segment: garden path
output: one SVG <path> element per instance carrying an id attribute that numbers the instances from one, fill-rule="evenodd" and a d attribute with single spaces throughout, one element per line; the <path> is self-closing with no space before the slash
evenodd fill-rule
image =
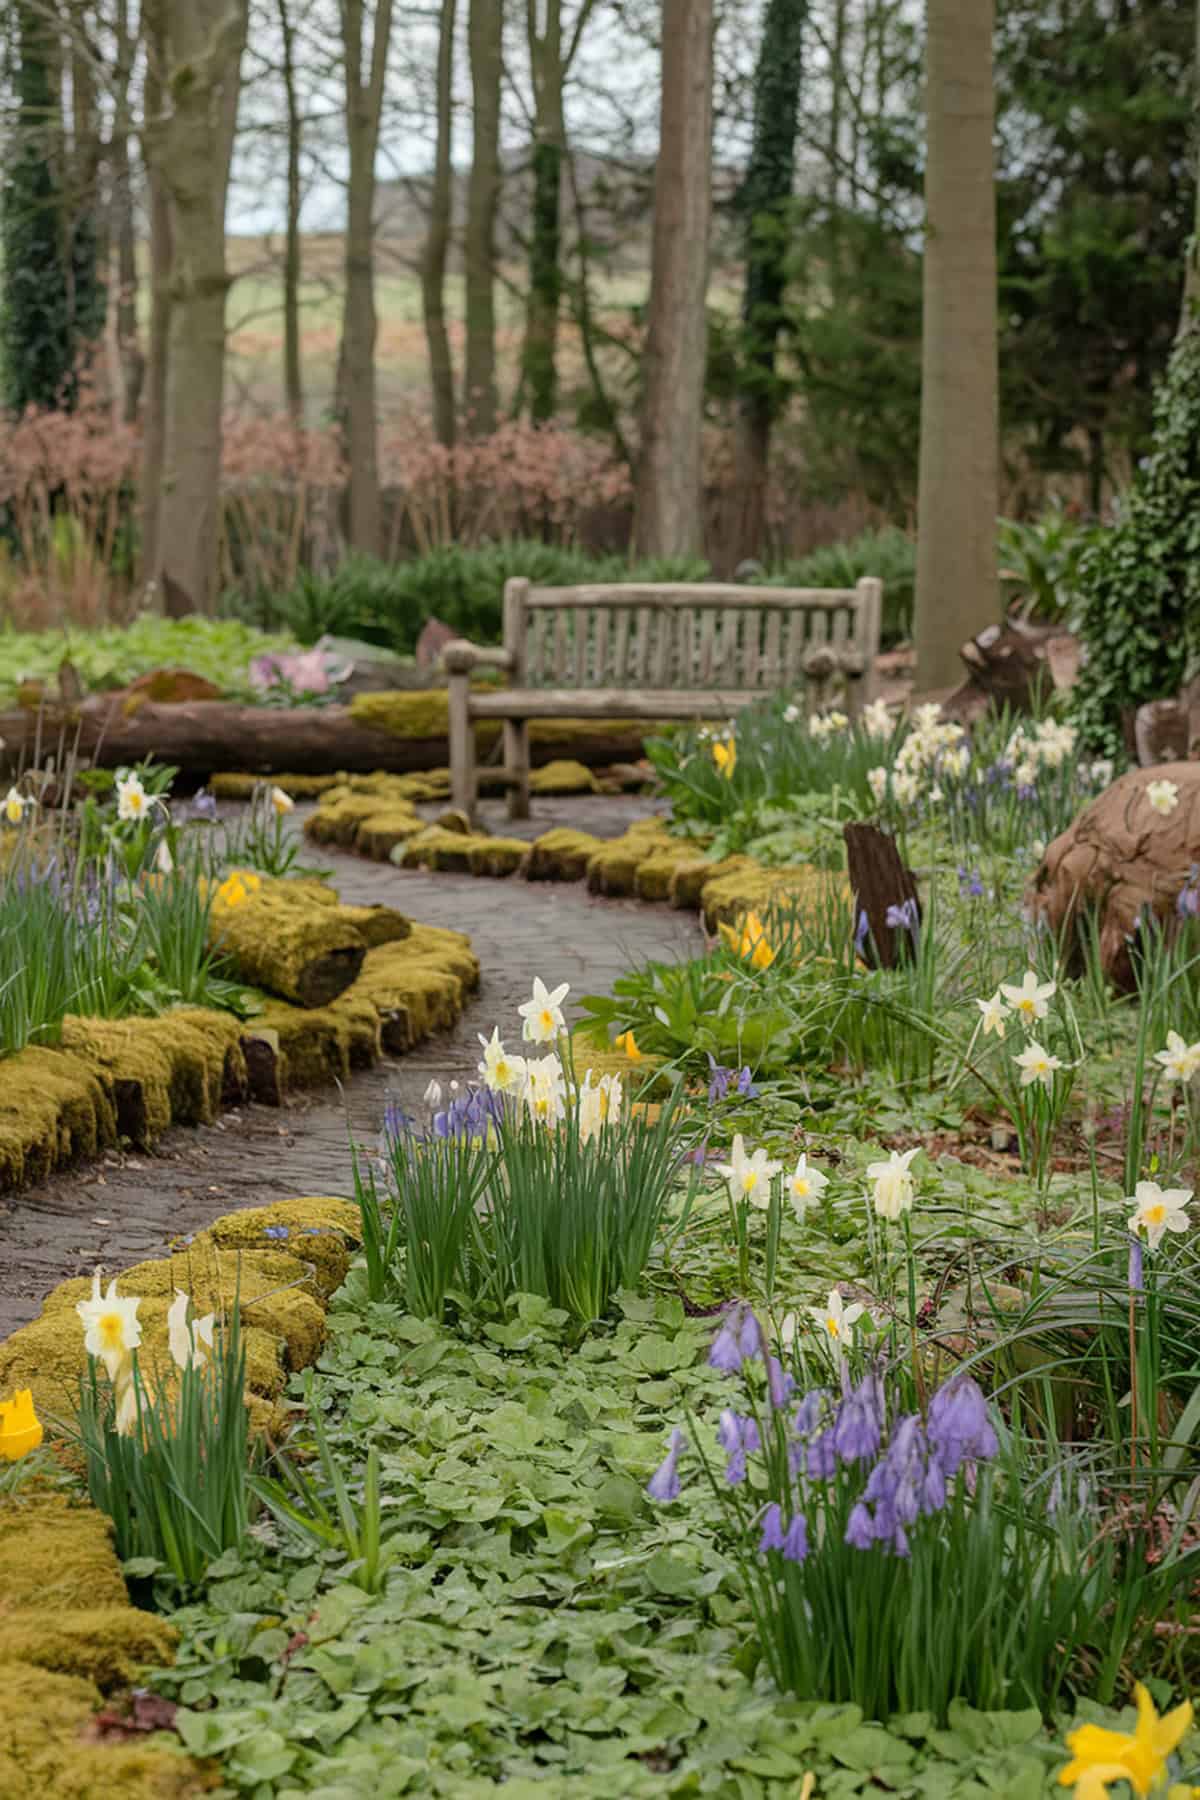
<path id="1" fill-rule="evenodd" d="M 567 979 L 574 995 L 608 991 L 616 975 L 641 960 L 694 953 L 700 935 L 695 917 L 658 906 L 593 898 L 578 884 L 528 883 L 398 870 L 322 846 L 313 857 L 333 870 L 333 881 L 348 902 L 390 902 L 422 921 L 467 931 L 482 965 L 481 989 L 454 1032 L 431 1041 L 409 1056 L 354 1075 L 341 1095 L 326 1089 L 295 1097 L 279 1110 L 247 1104 L 208 1127 L 171 1129 L 152 1153 L 116 1153 L 38 1186 L 0 1197 L 0 1338 L 39 1313 L 42 1297 L 58 1282 L 101 1266 L 112 1272 L 162 1252 L 168 1240 L 233 1209 L 302 1194 L 347 1193 L 349 1180 L 348 1137 L 373 1146 L 387 1096 L 415 1107 L 433 1077 L 444 1083 L 473 1076 L 479 1055 L 476 1033 L 499 1023 L 514 1037 L 515 1006 L 527 996 L 535 973 L 551 984 Z M 570 824 L 610 837 L 653 810 L 645 800 L 591 797 L 535 801 L 535 820 L 513 827 L 496 804 L 482 806 L 484 828 L 533 836 L 555 824 Z"/>

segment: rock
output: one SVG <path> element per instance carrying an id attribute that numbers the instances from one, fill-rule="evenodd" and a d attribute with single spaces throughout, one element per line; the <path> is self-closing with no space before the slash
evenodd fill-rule
<path id="1" fill-rule="evenodd" d="M 416 663 L 419 669 L 432 669 L 437 666 L 442 651 L 448 643 L 461 636 L 461 632 L 450 627 L 432 615 L 421 629 L 415 648 Z"/>
<path id="2" fill-rule="evenodd" d="M 138 677 L 122 690 L 129 700 L 140 704 L 150 701 L 160 704 L 178 704 L 194 701 L 221 700 L 224 691 L 211 681 L 185 668 L 168 667 L 149 671 Z"/>
<path id="3" fill-rule="evenodd" d="M 1180 893 L 1200 859 L 1200 763 L 1176 761 L 1129 772 L 1094 800 L 1048 848 L 1026 895 L 1031 910 L 1066 944 L 1077 965 L 1082 954 L 1080 933 L 1063 930 L 1080 922 L 1086 908 L 1098 910 L 1101 961 L 1106 976 L 1119 990 L 1130 991 L 1134 984 L 1129 943 L 1143 909 L 1164 920 L 1172 919 Z M 1174 809 L 1164 815 L 1155 810 L 1146 795 L 1151 783 L 1164 780 L 1174 783 L 1179 792 Z"/>

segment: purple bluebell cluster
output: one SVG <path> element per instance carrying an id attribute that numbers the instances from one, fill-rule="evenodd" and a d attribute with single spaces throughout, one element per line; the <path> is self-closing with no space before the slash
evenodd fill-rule
<path id="1" fill-rule="evenodd" d="M 210 822 L 217 818 L 217 803 L 215 797 L 206 789 L 202 787 L 195 794 L 191 800 L 189 809 L 192 819 Z"/>
<path id="2" fill-rule="evenodd" d="M 718 1064 L 712 1053 L 707 1053 L 710 1072 L 708 1095 L 710 1104 L 716 1104 L 726 1098 L 732 1090 L 740 1097 L 750 1099 L 757 1098 L 759 1090 L 754 1084 L 749 1066 L 743 1066 L 740 1071 Z"/>
<path id="3" fill-rule="evenodd" d="M 1144 1289 L 1143 1247 L 1140 1239 L 1134 1234 L 1129 1235 L 1128 1286 L 1132 1293 L 1141 1293 Z"/>
<path id="4" fill-rule="evenodd" d="M 1192 864 L 1187 880 L 1177 896 L 1176 907 L 1177 916 L 1181 919 L 1200 917 L 1200 865 Z"/>
<path id="5" fill-rule="evenodd" d="M 957 874 L 960 896 L 974 898 L 982 897 L 985 892 L 981 872 L 977 870 L 972 870 L 960 865 L 957 870 Z"/>
<path id="6" fill-rule="evenodd" d="M 797 1563 L 803 1562 L 808 1554 L 807 1522 L 803 1513 L 795 1513 L 785 1527 L 782 1509 L 778 1503 L 771 1503 L 762 1515 L 760 1526 L 759 1552 L 764 1555 L 770 1551 L 779 1552 L 785 1560 Z"/>
<path id="7" fill-rule="evenodd" d="M 710 1350 L 709 1365 L 727 1374 L 740 1371 L 745 1362 L 756 1360 L 764 1353 L 765 1346 L 761 1327 L 751 1308 L 743 1303 L 738 1303 L 725 1314 Z"/>
<path id="8" fill-rule="evenodd" d="M 681 1485 L 677 1469 L 678 1458 L 686 1445 L 686 1437 L 676 1428 L 671 1434 L 667 1455 L 648 1483 L 646 1491 L 650 1498 L 661 1503 L 672 1501 L 678 1497 Z"/>
<path id="9" fill-rule="evenodd" d="M 862 956 L 869 932 L 869 918 L 865 909 L 860 909 L 854 936 L 854 948 L 857 956 Z"/>
<path id="10" fill-rule="evenodd" d="M 717 1435 L 718 1444 L 726 1453 L 726 1479 L 730 1486 L 738 1485 L 746 1479 L 747 1469 L 746 1455 L 757 1452 L 761 1447 L 761 1440 L 757 1424 L 751 1417 L 741 1415 L 732 1409 L 726 1409 L 722 1412 Z"/>
<path id="11" fill-rule="evenodd" d="M 907 931 L 915 940 L 919 925 L 919 911 L 917 901 L 912 896 L 901 903 L 888 905 L 885 917 L 885 923 L 890 929 Z"/>
<path id="12" fill-rule="evenodd" d="M 500 1095 L 487 1088 L 468 1088 L 453 1098 L 447 1107 L 434 1113 L 431 1128 L 433 1137 L 440 1139 L 473 1139 L 486 1137 L 490 1126 L 500 1124 L 504 1119 L 503 1103 Z"/>

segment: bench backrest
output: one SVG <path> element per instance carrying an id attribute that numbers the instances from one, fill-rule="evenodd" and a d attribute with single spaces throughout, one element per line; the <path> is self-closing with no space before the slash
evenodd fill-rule
<path id="1" fill-rule="evenodd" d="M 706 689 L 763 693 L 803 683 L 805 655 L 817 646 L 859 654 L 860 666 L 868 670 L 878 650 L 882 600 L 882 583 L 869 577 L 851 589 L 806 589 L 708 584 L 620 584 L 538 589 L 521 577 L 507 582 L 504 600 L 504 648 L 513 655 L 512 685 L 535 688 Z"/>

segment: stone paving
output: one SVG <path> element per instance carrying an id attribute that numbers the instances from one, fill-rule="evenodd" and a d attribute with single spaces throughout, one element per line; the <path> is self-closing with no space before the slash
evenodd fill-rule
<path id="1" fill-rule="evenodd" d="M 403 1059 L 354 1075 L 340 1096 L 325 1089 L 297 1097 L 278 1110 L 249 1104 L 226 1115 L 214 1127 L 171 1129 L 152 1153 L 114 1154 L 39 1186 L 0 1196 L 0 1338 L 39 1312 L 41 1299 L 57 1282 L 102 1266 L 111 1272 L 162 1252 L 168 1240 L 234 1208 L 302 1194 L 350 1192 L 350 1143 L 373 1146 L 387 1096 L 416 1108 L 429 1082 L 473 1077 L 479 1053 L 476 1034 L 498 1023 L 514 1038 L 515 1006 L 527 996 L 535 973 L 551 984 L 567 980 L 574 995 L 608 992 L 615 977 L 637 962 L 694 954 L 701 940 L 696 918 L 664 907 L 594 898 L 579 884 L 524 883 L 400 870 L 323 847 L 313 852 L 348 902 L 387 901 L 422 921 L 467 931 L 482 965 L 481 988 L 456 1030 Z M 615 836 L 652 809 L 643 799 L 587 798 L 534 801 L 535 820 L 510 827 L 499 804 L 482 807 L 484 828 L 532 836 L 554 824 L 571 823 L 602 836 Z"/>

